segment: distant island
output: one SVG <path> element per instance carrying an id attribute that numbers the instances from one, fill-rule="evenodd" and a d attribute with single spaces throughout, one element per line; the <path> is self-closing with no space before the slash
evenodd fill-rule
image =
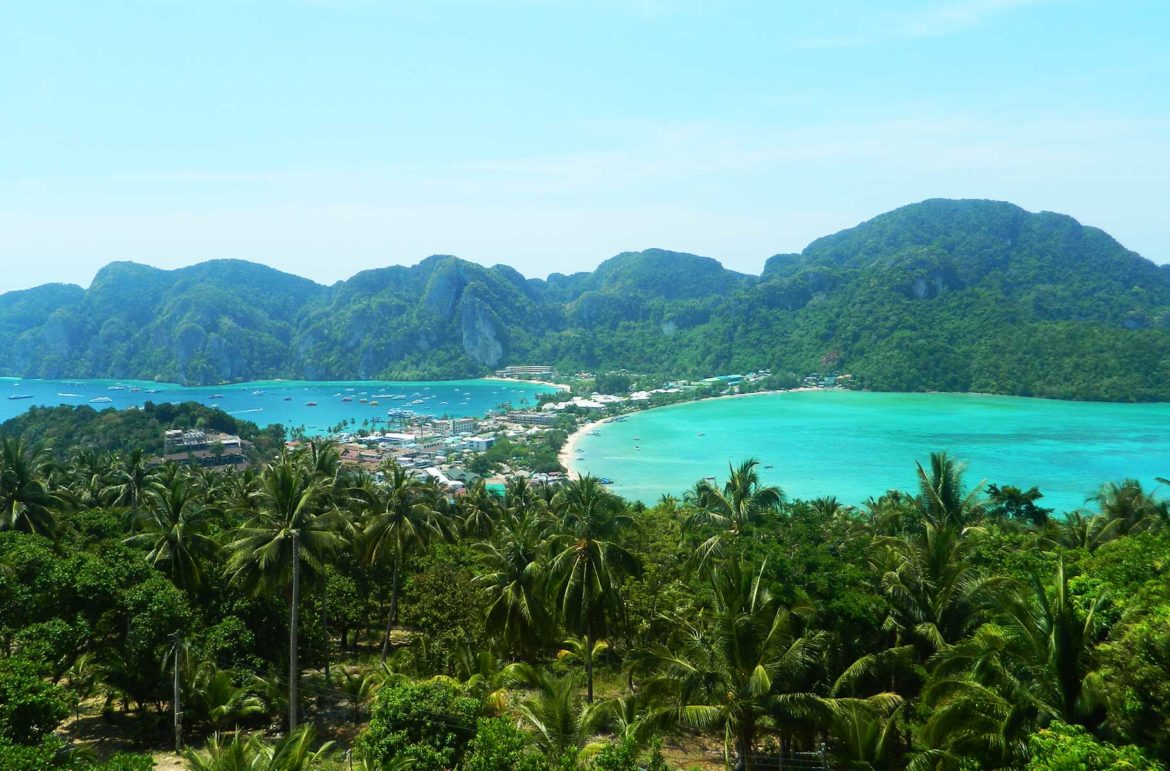
<path id="1" fill-rule="evenodd" d="M 906 206 L 810 244 L 802 253 L 771 256 L 759 277 L 727 270 L 716 259 L 654 249 L 617 255 L 590 272 L 531 279 L 502 264 L 488 268 L 450 256 L 432 256 L 413 266 L 366 271 L 329 287 L 249 262 L 219 259 L 171 272 L 120 261 L 102 269 L 88 289 L 58 283 L 0 295 L 0 375 L 54 378 L 137 378 L 199 384 L 271 378 L 328 379 L 432 379 L 482 376 L 509 364 L 542 362 L 564 371 L 627 371 L 683 377 L 766 369 L 799 375 L 847 371 L 855 387 L 892 391 L 968 391 L 1073 399 L 1148 401 L 1170 399 L 1170 270 L 1127 250 L 1107 234 L 1058 213 L 1031 213 L 1005 202 L 937 199 Z"/>

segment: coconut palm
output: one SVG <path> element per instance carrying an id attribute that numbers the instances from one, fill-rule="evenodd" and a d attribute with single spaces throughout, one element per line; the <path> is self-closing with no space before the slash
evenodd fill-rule
<path id="1" fill-rule="evenodd" d="M 965 491 L 962 478 L 966 466 L 944 452 L 931 453 L 929 474 L 920 463 L 916 463 L 920 495 L 919 501 L 925 519 L 937 527 L 960 527 L 970 524 L 980 517 L 984 508 L 979 496 L 982 482 L 970 491 Z"/>
<path id="2" fill-rule="evenodd" d="M 798 720 L 818 712 L 827 712 L 826 702 L 806 689 L 807 678 L 827 642 L 824 633 L 805 631 L 805 623 L 812 611 L 806 607 L 783 608 L 762 583 L 763 566 L 756 575 L 745 574 L 738 560 L 731 560 L 711 571 L 711 586 L 715 597 L 711 620 L 694 624 L 674 646 L 661 646 L 652 650 L 657 672 L 649 685 L 671 695 L 669 705 L 659 709 L 658 717 L 663 723 L 698 728 L 718 727 L 723 732 L 728 763 L 734 754 L 736 769 L 749 769 L 763 722 L 780 719 Z"/>
<path id="3" fill-rule="evenodd" d="M 700 545 L 694 555 L 694 565 L 701 568 L 722 554 L 729 544 L 742 535 L 752 525 L 777 512 L 785 500 L 783 491 L 778 486 L 762 486 L 757 469 L 760 461 L 748 458 L 737 467 L 729 466 L 729 477 L 722 489 L 707 479 L 701 480 L 686 494 L 686 502 L 692 511 L 684 523 L 687 528 L 714 527 L 719 531 Z"/>
<path id="4" fill-rule="evenodd" d="M 96 507 L 105 505 L 104 494 L 109 486 L 109 481 L 112 474 L 112 457 L 109 453 L 87 448 L 83 448 L 72 453 L 66 468 L 62 470 L 62 483 L 69 488 L 74 497 L 81 506 Z"/>
<path id="5" fill-rule="evenodd" d="M 189 479 L 183 476 L 172 476 L 168 481 L 154 483 L 145 489 L 138 501 L 142 505 L 135 516 L 136 529 L 141 531 L 125 540 L 126 544 L 150 547 L 147 559 L 153 567 L 164 570 L 177 587 L 192 592 L 203 584 L 202 559 L 218 550 L 218 543 L 206 533 L 206 509 Z"/>
<path id="6" fill-rule="evenodd" d="M 589 752 L 601 746 L 587 747 L 589 741 L 606 717 L 606 709 L 580 701 L 580 682 L 576 673 L 556 676 L 546 670 L 526 664 L 517 664 L 508 668 L 511 681 L 529 688 L 529 692 L 516 707 L 517 714 L 532 729 L 534 740 L 548 758 L 562 757 L 566 752 L 586 748 Z"/>
<path id="7" fill-rule="evenodd" d="M 302 570 L 310 581 L 322 576 L 324 558 L 341 547 L 345 541 L 335 528 L 335 513 L 322 507 L 321 488 L 306 469 L 293 457 L 284 455 L 262 473 L 255 496 L 256 513 L 241 527 L 239 537 L 228 545 L 230 556 L 227 567 L 231 581 L 256 593 L 273 588 L 288 589 L 289 596 L 289 731 L 295 730 L 297 722 L 297 702 L 296 689 L 299 676 L 297 640 Z"/>
<path id="8" fill-rule="evenodd" d="M 195 771 L 309 771 L 325 767 L 333 754 L 333 742 L 326 742 L 316 749 L 312 749 L 316 738 L 312 725 L 307 725 L 290 733 L 273 743 L 267 743 L 260 734 L 243 735 L 232 734 L 230 740 L 220 734 L 216 734 L 208 741 L 204 750 L 188 749 L 183 756 Z"/>
<path id="9" fill-rule="evenodd" d="M 875 551 L 871 561 L 880 576 L 881 586 L 890 604 L 885 628 L 895 632 L 898 642 L 911 639 L 925 645 L 924 655 L 957 641 L 972 630 L 979 621 L 979 611 L 1001 590 L 1011 583 L 1007 578 L 984 575 L 971 564 L 970 556 L 980 532 L 926 522 L 920 531 L 897 537 L 885 537 L 874 540 Z"/>
<path id="10" fill-rule="evenodd" d="M 390 604 L 381 654 L 383 662 L 388 654 L 391 631 L 397 622 L 401 572 L 406 559 L 416 551 L 426 549 L 431 542 L 448 538 L 449 531 L 439 509 L 437 490 L 416 480 L 397 464 L 390 463 L 383 466 L 384 486 L 373 496 L 362 500 L 360 504 L 365 510 L 364 526 L 361 539 L 366 561 L 371 564 L 390 561 L 392 568 Z"/>
<path id="11" fill-rule="evenodd" d="M 483 588 L 487 599 L 486 630 L 506 647 L 530 652 L 547 638 L 552 624 L 545 590 L 547 571 L 541 557 L 548 524 L 534 514 L 517 519 L 505 518 L 493 541 L 476 543 L 473 547 L 479 552 L 484 570 L 475 580 Z"/>
<path id="12" fill-rule="evenodd" d="M 124 507 L 132 512 L 136 511 L 143 496 L 151 485 L 155 473 L 147 463 L 144 451 L 139 447 L 128 453 L 116 456 L 110 475 L 110 482 L 103 489 L 102 496 L 110 505 Z"/>
<path id="13" fill-rule="evenodd" d="M 632 525 L 632 519 L 624 513 L 621 500 L 607 491 L 596 478 L 588 475 L 567 483 L 552 502 L 557 516 L 550 542 L 549 583 L 557 614 L 566 630 L 585 637 L 585 671 L 588 703 L 593 703 L 593 663 L 592 650 L 596 639 L 609 634 L 611 621 L 622 608 L 620 582 L 624 576 L 640 573 L 640 566 L 636 558 L 615 540 L 624 528 Z"/>
<path id="14" fill-rule="evenodd" d="M 0 530 L 15 530 L 49 536 L 55 535 L 57 526 L 56 516 L 69 504 L 66 492 L 52 489 L 48 481 L 52 463 L 46 449 L 28 444 L 22 437 L 2 437 L 0 441 Z"/>
<path id="15" fill-rule="evenodd" d="M 217 733 L 248 718 L 265 713 L 265 706 L 252 687 L 239 683 L 240 676 L 231 670 L 221 669 L 207 661 L 196 668 L 185 690 L 183 698 L 183 712 L 208 725 Z"/>
<path id="16" fill-rule="evenodd" d="M 1035 727 L 1056 720 L 1095 729 L 1104 717 L 1103 683 L 1095 666 L 1094 651 L 1107 632 L 1099 611 L 1106 594 L 1098 592 L 1082 611 L 1069 595 L 1069 582 L 1062 560 L 1048 586 L 1036 577 L 1000 603 L 994 623 L 985 624 L 969 638 L 939 653 L 934 662 L 934 680 L 922 694 L 933 709 L 921 737 L 925 746 L 956 756 L 976 757 L 1008 765 L 1026 757 L 1026 739 Z"/>
<path id="17" fill-rule="evenodd" d="M 483 480 L 474 480 L 459 499 L 457 509 L 462 532 L 466 535 L 482 537 L 491 536 L 502 513 L 500 500 L 495 494 L 488 490 Z"/>
<path id="18" fill-rule="evenodd" d="M 1121 482 L 1112 482 L 1104 485 L 1088 500 L 1098 505 L 1101 515 L 1110 527 L 1112 537 L 1154 529 L 1165 524 L 1170 517 L 1170 504 L 1164 501 L 1159 501 L 1145 491 L 1138 480 L 1128 479 Z"/>

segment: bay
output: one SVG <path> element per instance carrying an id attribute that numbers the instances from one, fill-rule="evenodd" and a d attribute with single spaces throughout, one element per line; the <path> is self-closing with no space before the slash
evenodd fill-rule
<path id="1" fill-rule="evenodd" d="M 764 483 L 780 485 L 791 499 L 834 495 L 844 503 L 858 504 L 889 489 L 916 490 L 915 460 L 928 465 L 930 452 L 945 450 L 968 464 L 966 481 L 1039 487 L 1045 496 L 1039 503 L 1062 513 L 1076 509 L 1103 483 L 1134 477 L 1153 489 L 1156 476 L 1170 477 L 1170 403 L 1128 404 L 1061 401 L 967 394 L 906 394 L 826 390 L 757 395 L 695 402 L 631 414 L 624 422 L 607 422 L 578 442 L 574 470 L 614 479 L 613 490 L 625 497 L 651 503 L 665 493 L 679 495 L 702 477 L 715 476 L 720 484 L 728 477 L 728 465 L 752 457 L 759 459 Z"/>
<path id="2" fill-rule="evenodd" d="M 354 426 L 385 427 L 385 423 L 373 423 L 374 419 L 387 420 L 390 409 L 405 410 L 436 417 L 480 417 L 505 403 L 518 408 L 535 404 L 538 393 L 555 391 L 552 387 L 529 383 L 486 379 L 454 381 L 269 381 L 199 387 L 131 380 L 45 380 L 0 378 L 0 421 L 19 415 L 33 406 L 86 405 L 96 409 L 140 407 L 148 400 L 157 403 L 194 401 L 220 409 L 236 417 L 265 426 L 278 423 L 289 429 L 303 427 L 308 435 L 320 435 L 344 421 L 354 421 Z"/>

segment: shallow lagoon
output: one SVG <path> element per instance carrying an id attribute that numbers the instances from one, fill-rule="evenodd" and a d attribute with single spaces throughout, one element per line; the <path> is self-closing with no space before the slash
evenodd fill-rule
<path id="1" fill-rule="evenodd" d="M 780 485 L 791 499 L 835 495 L 843 502 L 857 504 L 890 488 L 916 489 L 915 459 L 926 464 L 932 451 L 945 450 L 968 463 L 967 481 L 1040 487 L 1045 496 L 1040 503 L 1059 512 L 1076 509 L 1101 483 L 1131 477 L 1152 489 L 1155 476 L 1170 477 L 1170 405 L 1075 402 L 963 394 L 896 394 L 841 391 L 808 391 L 700 401 L 637 413 L 620 423 L 608 422 L 579 442 L 575 470 L 613 479 L 615 492 L 650 504 L 664 493 L 678 494 L 706 475 L 725 481 L 729 462 L 758 457 L 764 482 Z"/>
<path id="2" fill-rule="evenodd" d="M 437 381 L 429 382 L 377 381 L 270 381 L 200 387 L 129 380 L 25 380 L 0 377 L 0 422 L 27 411 L 32 406 L 87 405 L 96 409 L 140 406 L 149 400 L 157 403 L 196 401 L 264 426 L 279 422 L 289 429 L 303 426 L 310 435 L 321 434 L 344 420 L 356 420 L 356 427 L 376 418 L 387 420 L 389 409 L 407 409 L 430 416 L 478 417 L 506 402 L 515 407 L 532 406 L 539 393 L 556 390 L 549 386 L 496 380 Z M 385 427 L 385 423 L 369 423 L 369 427 Z M 13 396 L 29 396 L 25 399 L 9 399 Z"/>

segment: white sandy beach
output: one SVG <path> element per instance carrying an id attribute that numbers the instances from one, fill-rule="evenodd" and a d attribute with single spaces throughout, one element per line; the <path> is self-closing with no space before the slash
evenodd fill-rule
<path id="1" fill-rule="evenodd" d="M 578 474 L 573 466 L 573 461 L 578 444 L 582 437 L 586 436 L 590 430 L 593 430 L 607 422 L 613 418 L 605 418 L 584 424 L 579 429 L 569 436 L 558 454 L 558 460 L 566 470 L 569 478 L 573 479 L 577 478 Z"/>

